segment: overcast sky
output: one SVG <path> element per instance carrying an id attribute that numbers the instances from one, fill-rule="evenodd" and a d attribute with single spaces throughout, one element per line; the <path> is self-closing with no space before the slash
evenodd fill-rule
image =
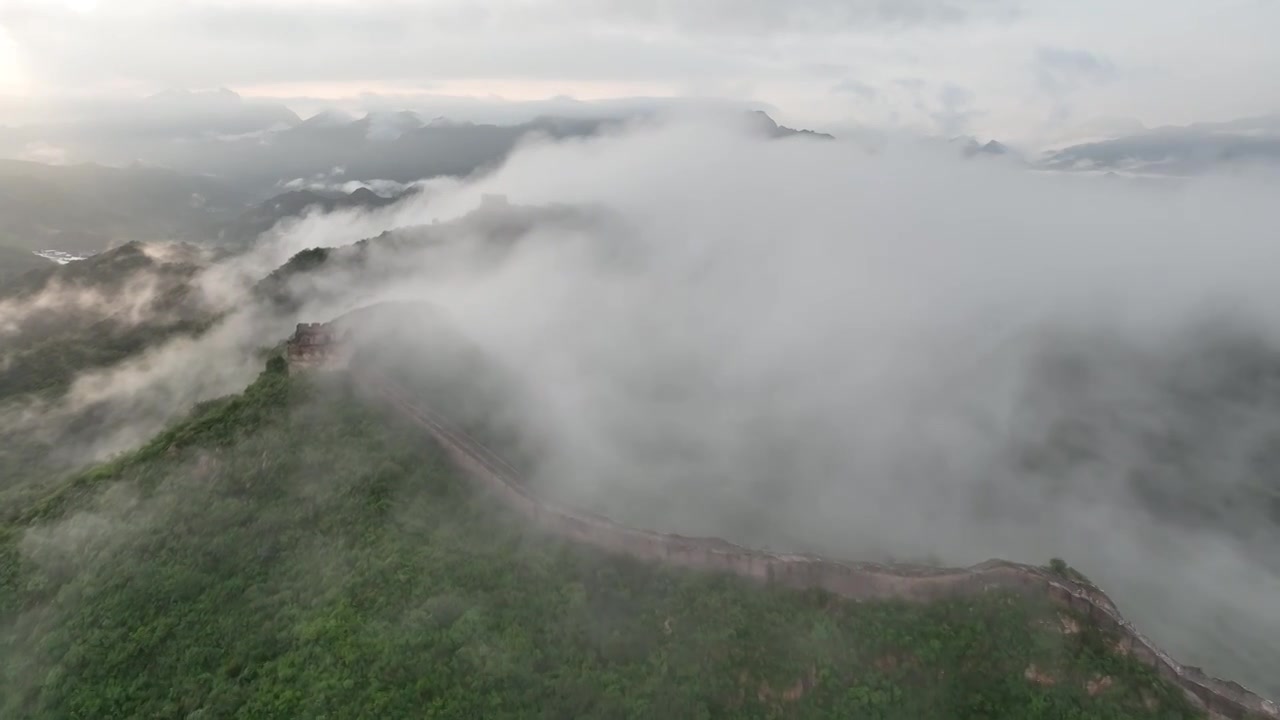
<path id="1" fill-rule="evenodd" d="M 523 100 L 563 95 L 585 98 L 669 95 L 713 96 L 769 103 L 790 124 L 831 128 L 855 123 L 1029 141 L 1106 132 L 1136 121 L 1152 126 L 1280 112 L 1280 0 L 639 0 L 0 0 L 0 107 L 33 107 L 68 95 L 144 94 L 170 88 L 230 88 L 248 96 L 344 98 L 367 92 L 388 94 L 493 96 Z"/>

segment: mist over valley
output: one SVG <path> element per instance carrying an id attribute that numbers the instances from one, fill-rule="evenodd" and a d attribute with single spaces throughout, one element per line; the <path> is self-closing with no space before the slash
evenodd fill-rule
<path id="1" fill-rule="evenodd" d="M 1113 121 L 1067 130 L 1067 102 L 1127 76 L 1103 58 L 1043 47 L 1035 53 L 1037 92 L 1053 97 L 1054 127 L 1036 134 L 957 85 L 842 80 L 832 92 L 865 108 L 858 122 L 811 122 L 754 92 L 532 101 L 368 92 L 335 100 L 224 89 L 115 96 L 51 92 L 0 126 L 0 312 L 0 717 L 940 717 L 1276 717 L 1280 682 L 1280 336 L 1274 116 L 1257 112 L 1163 125 Z M 925 11 L 851 10 L 840 22 L 886 24 L 904 33 L 955 33 L 979 11 Z M 593 22 L 708 34 L 698 13 L 581 10 Z M 730 58 L 734 38 L 816 33 L 806 15 L 780 11 L 764 26 L 728 24 L 705 41 Z M 0 41 L 43 37 L 46 16 L 0 12 Z M 869 121 L 901 92 L 900 112 L 932 125 Z"/>

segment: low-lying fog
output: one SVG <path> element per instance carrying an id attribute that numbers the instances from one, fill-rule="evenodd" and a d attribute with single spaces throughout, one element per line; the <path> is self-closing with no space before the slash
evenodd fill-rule
<path id="1" fill-rule="evenodd" d="M 858 558 L 898 558 L 967 565 L 994 556 L 1041 564 L 1059 555 L 1107 588 L 1133 620 L 1177 656 L 1276 695 L 1280 673 L 1280 488 L 1272 462 L 1280 457 L 1280 291 L 1272 177 L 1208 178 L 1180 185 L 1148 187 L 1117 179 L 1040 174 L 988 158 L 960 159 L 952 148 L 899 143 L 873 156 L 841 143 L 752 141 L 708 126 L 689 125 L 594 142 L 528 148 L 490 179 L 432 198 L 423 215 L 446 218 L 473 207 L 480 193 L 505 193 L 514 204 L 581 203 L 606 205 L 623 219 L 597 233 L 534 235 L 497 269 L 450 274 L 424 259 L 423 277 L 395 289 L 433 302 L 515 378 L 523 391 L 510 408 L 542 459 L 536 481 L 551 493 L 649 527 Z"/>
<path id="2" fill-rule="evenodd" d="M 718 124 L 690 121 L 588 141 L 528 145 L 497 172 L 473 182 L 437 182 L 419 197 L 375 213 L 311 216 L 270 236 L 258 250 L 216 271 L 223 289 L 267 272 L 302 247 L 347 244 L 397 226 L 453 219 L 473 210 L 484 193 L 499 193 L 518 205 L 583 204 L 607 207 L 613 218 L 567 231 L 555 224 L 529 234 L 498 264 L 473 263 L 448 246 L 386 260 L 405 275 L 368 296 L 428 300 L 511 375 L 517 389 L 504 409 L 539 460 L 534 479 L 546 492 L 644 526 L 845 557 L 969 564 L 994 556 L 1041 564 L 1059 555 L 1107 589 L 1134 623 L 1178 658 L 1272 695 L 1280 692 L 1280 482 L 1273 476 L 1280 456 L 1280 248 L 1275 229 L 1275 177 L 1213 177 L 1164 186 L 1031 171 L 999 158 L 963 158 L 954 146 L 896 141 L 872 154 L 844 142 L 761 141 Z M 339 309 L 328 303 L 300 319 L 324 320 Z M 224 334 L 217 347 L 244 350 Z M 163 372 L 184 372 L 171 358 Z"/>

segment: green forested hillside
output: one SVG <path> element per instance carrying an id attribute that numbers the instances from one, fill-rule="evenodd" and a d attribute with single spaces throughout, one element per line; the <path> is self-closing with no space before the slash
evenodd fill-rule
<path id="1" fill-rule="evenodd" d="M 140 166 L 116 167 L 90 164 L 56 165 L 0 158 L 0 237 L 6 244 L 30 250 L 51 248 L 72 252 L 97 252 L 128 241 L 197 240 L 213 239 L 218 226 L 240 214 L 249 198 L 243 189 L 200 174 L 189 175 L 155 167 Z"/>
<path id="2" fill-rule="evenodd" d="M 77 373 L 112 365 L 152 347 L 179 333 L 195 334 L 207 328 L 214 318 L 192 284 L 205 263 L 199 249 L 178 245 L 165 246 L 163 256 L 139 243 L 131 243 L 82 261 L 27 273 L 0 289 L 0 399 L 33 391 L 54 394 L 66 387 Z"/>
<path id="3" fill-rule="evenodd" d="M 1122 656 L 1089 623 L 1033 601 L 1003 596 L 922 606 L 844 603 L 826 595 L 760 587 L 729 577 L 662 570 L 541 538 L 471 489 L 420 434 L 363 402 L 337 378 L 291 378 L 277 360 L 245 394 L 209 403 L 135 453 L 26 498 L 0 531 L 0 718 L 764 718 L 1179 718 L 1193 715 L 1177 694 Z"/>
<path id="4" fill-rule="evenodd" d="M 39 256 L 29 250 L 12 247 L 0 244 L 0 292 L 9 283 L 19 276 L 31 270 L 55 267 L 55 263 Z"/>

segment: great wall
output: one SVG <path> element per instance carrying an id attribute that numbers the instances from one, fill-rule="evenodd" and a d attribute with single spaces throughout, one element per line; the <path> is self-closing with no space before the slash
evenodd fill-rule
<path id="1" fill-rule="evenodd" d="M 335 328 L 321 323 L 299 323 L 296 327 L 295 333 L 286 344 L 286 359 L 291 366 L 301 368 L 316 368 L 324 366 L 331 361 L 337 348 L 344 338 L 344 334 Z"/>
<path id="2" fill-rule="evenodd" d="M 1180 664 L 1157 647 L 1124 618 L 1109 597 L 1098 587 L 1034 566 L 993 559 L 967 568 L 943 568 L 926 566 L 842 561 L 810 555 L 776 553 L 742 547 L 721 539 L 664 534 L 620 525 L 602 516 L 566 507 L 537 497 L 527 487 L 521 475 L 496 454 L 439 415 L 408 400 L 406 393 L 390 379 L 363 366 L 345 367 L 335 346 L 341 334 L 318 324 L 300 326 L 286 348 L 292 366 L 309 369 L 320 367 L 346 371 L 363 394 L 382 402 L 425 431 L 468 478 L 544 532 L 613 553 L 680 568 L 731 573 L 757 581 L 801 589 L 819 588 L 853 601 L 898 600 L 921 602 L 979 594 L 995 590 L 1043 594 L 1120 636 L 1115 649 L 1153 668 L 1158 676 L 1182 689 L 1187 698 L 1214 720 L 1280 720 L 1280 706 L 1239 685 L 1206 675 L 1200 668 Z"/>

